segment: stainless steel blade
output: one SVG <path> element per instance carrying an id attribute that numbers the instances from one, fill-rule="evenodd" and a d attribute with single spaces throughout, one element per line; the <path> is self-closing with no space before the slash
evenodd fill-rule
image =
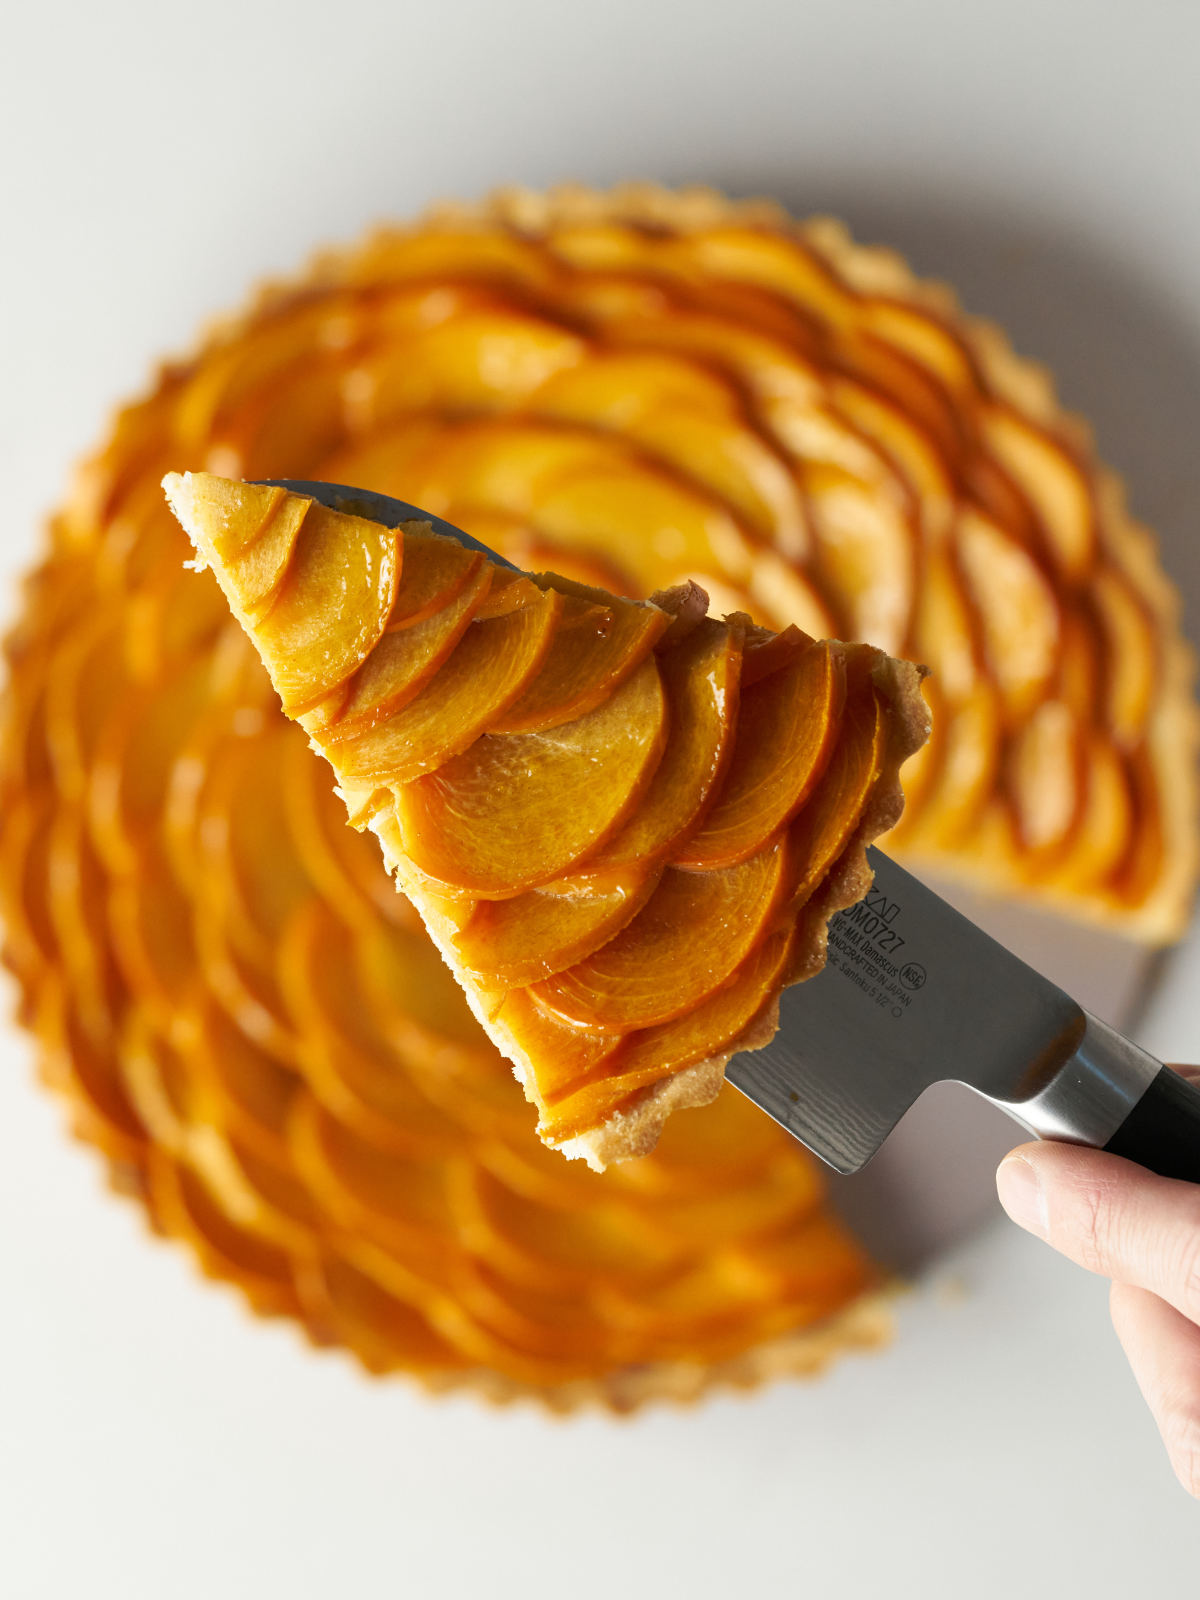
<path id="1" fill-rule="evenodd" d="M 779 1032 L 772 1044 L 731 1060 L 727 1075 L 735 1085 L 837 1170 L 847 1173 L 861 1169 L 920 1095 L 936 1081 L 960 1081 L 1010 1110 L 1034 1102 L 1081 1048 L 1091 1020 L 1072 998 L 1013 955 L 878 850 L 868 851 L 876 882 L 865 899 L 831 920 L 827 966 L 817 977 L 784 991 Z"/>
<path id="2" fill-rule="evenodd" d="M 261 485 L 281 488 L 317 501 L 329 509 L 363 517 L 391 528 L 410 520 L 429 521 L 435 533 L 453 538 L 466 547 L 479 551 L 496 564 L 517 571 L 515 566 L 483 543 L 438 516 L 405 502 L 355 487 L 312 480 L 253 480 Z"/>

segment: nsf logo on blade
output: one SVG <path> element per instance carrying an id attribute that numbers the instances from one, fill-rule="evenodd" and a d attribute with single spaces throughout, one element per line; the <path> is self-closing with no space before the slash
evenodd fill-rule
<path id="1" fill-rule="evenodd" d="M 926 981 L 927 975 L 926 969 L 918 962 L 908 962 L 900 971 L 898 975 L 901 983 L 909 990 L 914 992 L 922 988 Z"/>

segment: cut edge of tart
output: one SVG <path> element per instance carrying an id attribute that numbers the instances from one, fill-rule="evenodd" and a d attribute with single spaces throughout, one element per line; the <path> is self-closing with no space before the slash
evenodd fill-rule
<path id="1" fill-rule="evenodd" d="M 713 1100 L 733 1054 L 765 1045 L 777 1032 L 779 993 L 824 966 L 828 919 L 870 888 L 865 846 L 896 824 L 904 806 L 898 770 L 929 734 L 920 668 L 871 647 L 755 628 L 744 615 L 708 618 L 706 594 L 693 583 L 636 603 L 552 576 L 514 574 L 486 560 L 464 563 L 462 547 L 415 521 L 390 529 L 280 489 L 191 473 L 163 479 L 169 503 L 265 664 L 285 709 L 332 765 L 352 822 L 377 834 L 389 872 L 414 905 L 480 1021 L 539 1110 L 542 1140 L 595 1169 L 650 1152 L 671 1112 Z M 708 728 L 690 711 L 707 697 L 719 710 Z"/>

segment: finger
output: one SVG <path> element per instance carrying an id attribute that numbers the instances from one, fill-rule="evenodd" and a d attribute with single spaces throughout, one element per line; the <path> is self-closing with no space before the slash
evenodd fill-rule
<path id="1" fill-rule="evenodd" d="M 1114 1282 L 1110 1299 L 1113 1325 L 1163 1439 L 1175 1474 L 1187 1492 L 1200 1499 L 1200 1329 L 1149 1291 Z"/>
<path id="2" fill-rule="evenodd" d="M 996 1178 L 1001 1201 L 1011 1218 L 1087 1269 L 1155 1293 L 1192 1321 L 1200 1323 L 1200 1186 L 1159 1177 L 1119 1157 L 1088 1148 L 1047 1141 L 1019 1147 L 1003 1161 Z"/>

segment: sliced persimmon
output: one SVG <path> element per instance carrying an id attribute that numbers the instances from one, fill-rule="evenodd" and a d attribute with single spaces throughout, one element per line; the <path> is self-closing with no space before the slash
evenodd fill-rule
<path id="1" fill-rule="evenodd" d="M 328 699 L 302 718 L 306 731 L 332 744 L 376 726 L 416 696 L 454 650 L 488 594 L 491 570 L 480 557 L 472 575 L 442 609 L 404 628 L 386 631 L 354 675 Z"/>
<path id="2" fill-rule="evenodd" d="M 1108 646 L 1105 658 L 1107 672 L 1106 695 L 1108 722 L 1119 742 L 1129 747 L 1143 737 L 1151 712 L 1159 669 L 1159 648 L 1146 606 L 1131 583 L 1113 567 L 1101 566 L 1093 574 L 1091 592 Z"/>
<path id="3" fill-rule="evenodd" d="M 926 550 L 913 631 L 914 643 L 920 659 L 930 667 L 947 698 L 957 699 L 970 693 L 978 677 L 976 627 L 959 569 L 949 550 L 945 547 Z"/>
<path id="4" fill-rule="evenodd" d="M 587 876 L 660 858 L 696 820 L 716 786 L 734 743 L 738 699 L 738 672 L 741 659 L 741 628 L 706 619 L 677 645 L 665 650 L 656 658 L 667 698 L 669 737 L 661 761 L 637 809 L 609 842 L 580 869 Z"/>
<path id="5" fill-rule="evenodd" d="M 650 351 L 626 351 L 601 348 L 592 351 L 586 364 L 556 373 L 529 401 L 529 410 L 540 418 L 606 430 L 624 428 L 630 420 L 664 408 L 683 408 L 693 414 L 733 420 L 738 414 L 736 399 L 729 386 L 699 362 L 682 357 Z"/>
<path id="6" fill-rule="evenodd" d="M 938 848 L 952 848 L 972 832 L 995 786 L 1000 762 L 1002 731 L 1001 697 L 990 681 L 981 680 L 970 695 L 952 707 L 952 714 L 934 718 L 928 759 L 932 769 L 920 812 L 914 812 L 911 826 L 902 821 L 904 839 L 924 844 L 927 840 Z"/>
<path id="7" fill-rule="evenodd" d="M 409 784 L 396 798 L 396 811 L 406 852 L 418 870 L 457 889 L 484 896 L 511 894 L 546 883 L 567 871 L 609 836 L 635 805 L 659 762 L 666 730 L 666 703 L 656 664 L 649 659 L 596 709 L 548 734 L 488 734 L 435 771 Z"/>
<path id="8" fill-rule="evenodd" d="M 206 533 L 231 599 L 253 620 L 259 620 L 272 599 L 290 559 L 298 534 L 307 516 L 309 503 L 291 496 L 283 488 L 234 483 L 203 473 L 192 473 L 183 478 L 170 474 L 168 493 L 173 505 L 182 511 L 190 504 L 194 513 L 204 516 Z"/>
<path id="9" fill-rule="evenodd" d="M 642 1088 L 707 1058 L 720 1055 L 779 992 L 792 938 L 790 926 L 771 935 L 755 949 L 730 981 L 696 1008 L 671 1021 L 630 1035 L 609 1055 L 602 1057 L 575 1078 L 553 1086 L 539 1078 L 544 1104 L 539 1123 L 539 1134 L 558 1143 L 605 1121 L 621 1103 Z"/>
<path id="10" fill-rule="evenodd" d="M 251 621 L 259 621 L 270 608 L 285 575 L 305 517 L 305 503 L 290 496 L 283 489 L 270 489 L 268 494 L 279 497 L 266 510 L 256 532 L 247 541 L 237 556 L 228 560 L 227 569 L 231 583 L 236 586 L 244 610 Z"/>
<path id="11" fill-rule="evenodd" d="M 529 988 L 529 992 L 547 1012 L 572 1024 L 608 1032 L 627 1031 L 673 1020 L 695 1007 L 724 985 L 760 940 L 778 906 L 786 876 L 788 853 L 784 840 L 776 839 L 748 860 L 731 867 L 708 871 L 668 869 L 645 907 L 622 932 L 592 956 L 568 970 Z"/>
<path id="12" fill-rule="evenodd" d="M 751 858 L 776 831 L 786 825 L 803 804 L 821 776 L 837 737 L 846 684 L 843 656 L 824 641 L 803 652 L 795 662 L 755 684 L 741 696 L 736 740 L 722 788 L 701 828 L 686 841 L 675 858 L 680 866 L 706 869 L 731 866 Z"/>
<path id="13" fill-rule="evenodd" d="M 147 1156 L 149 1193 L 155 1219 L 167 1234 L 190 1242 L 206 1272 L 236 1281 L 256 1309 L 267 1313 L 296 1312 L 290 1259 L 284 1250 L 244 1229 L 227 1216 L 197 1174 L 152 1146 Z"/>
<path id="14" fill-rule="evenodd" d="M 293 547 L 291 562 L 267 615 L 256 626 L 256 639 L 286 713 L 295 716 L 313 706 L 332 689 L 345 681 L 366 659 L 384 631 L 394 603 L 399 581 L 402 539 L 397 531 L 366 520 L 330 511 L 313 501 Z"/>
<path id="15" fill-rule="evenodd" d="M 196 362 L 173 402 L 172 430 L 186 458 L 202 457 L 213 438 L 226 435 L 229 417 L 245 409 L 255 397 L 284 379 L 285 384 L 294 381 L 298 369 L 311 366 L 312 352 L 326 346 L 332 328 L 352 314 L 350 297 L 336 292 L 330 297 L 297 297 L 288 307 L 279 307 L 255 328 L 243 330 L 241 336 L 223 342 L 220 351 L 211 351 L 205 360 Z"/>
<path id="16" fill-rule="evenodd" d="M 780 236 L 749 226 L 731 224 L 708 229 L 684 240 L 671 239 L 664 245 L 664 253 L 677 257 L 690 274 L 698 264 L 709 271 L 718 281 L 733 280 L 735 284 L 759 285 L 836 327 L 848 324 L 856 307 L 851 293 L 819 256 L 797 238 Z"/>
<path id="17" fill-rule="evenodd" d="M 394 603 L 387 622 L 387 632 L 406 629 L 429 618 L 449 604 L 476 575 L 485 558 L 482 552 L 470 548 L 447 536 L 417 531 L 424 525 L 415 523 L 405 525 L 400 578 Z"/>
<path id="18" fill-rule="evenodd" d="M 269 1160 L 279 1160 L 284 1153 L 287 1116 L 301 1085 L 297 1076 L 248 1038 L 210 998 L 205 1001 L 198 1015 L 191 1057 L 197 1079 L 216 1103 L 227 1129 Z"/>
<path id="19" fill-rule="evenodd" d="M 536 604 L 540 600 L 541 591 L 538 585 L 525 573 L 498 568 L 493 570 L 490 590 L 478 614 L 481 621 L 496 619 L 527 606 Z"/>
<path id="20" fill-rule="evenodd" d="M 606 598 L 608 604 L 603 606 L 570 596 L 557 635 L 538 674 L 514 704 L 492 726 L 495 733 L 529 733 L 551 729 L 586 715 L 600 705 L 641 663 L 670 624 L 670 615 L 653 606 Z"/>
<path id="21" fill-rule="evenodd" d="M 380 1374 L 399 1369 L 440 1374 L 467 1365 L 467 1360 L 431 1326 L 419 1307 L 390 1294 L 345 1257 L 328 1248 L 307 1257 L 296 1275 L 309 1319 L 356 1355 L 368 1372 Z"/>
<path id="22" fill-rule="evenodd" d="M 960 514 L 957 545 L 961 568 L 982 629 L 984 648 L 993 681 L 1001 692 L 1010 719 L 1015 723 L 1027 718 L 1046 696 L 1056 668 L 1061 634 L 1061 605 L 1049 581 L 1028 550 L 997 523 L 968 507 Z"/>
<path id="23" fill-rule="evenodd" d="M 838 330 L 829 345 L 834 365 L 864 382 L 868 396 L 881 395 L 891 402 L 902 416 L 913 420 L 949 460 L 961 442 L 961 426 L 954 413 L 951 401 L 941 384 L 916 362 L 863 329 L 849 326 Z M 854 423 L 869 437 L 872 431 L 869 417 L 853 416 Z M 905 459 L 893 443 L 888 442 L 887 450 L 897 462 Z M 840 392 L 836 399 L 842 404 Z"/>
<path id="24" fill-rule="evenodd" d="M 844 416 L 884 450 L 891 460 L 899 464 L 918 501 L 923 526 L 930 537 L 936 539 L 945 533 L 953 513 L 954 487 L 949 467 L 932 436 L 912 414 L 906 414 L 894 400 L 886 399 L 876 390 L 849 379 L 839 379 L 832 384 L 833 399 Z"/>
<path id="25" fill-rule="evenodd" d="M 1078 822 L 1073 832 L 1064 861 L 1054 867 L 1051 880 L 1056 886 L 1085 891 L 1103 879 L 1125 856 L 1135 821 L 1129 782 L 1120 756 L 1104 736 L 1092 734 L 1088 739 L 1085 769 L 1086 787 Z"/>
<path id="26" fill-rule="evenodd" d="M 872 1282 L 873 1271 L 869 1259 L 838 1217 L 819 1211 L 797 1227 L 774 1230 L 755 1240 L 752 1249 L 743 1247 L 752 1259 L 754 1269 L 776 1294 L 788 1289 L 800 1295 L 805 1306 L 814 1308 L 815 1318 L 826 1314 L 826 1309 L 841 1304 Z"/>
<path id="27" fill-rule="evenodd" d="M 627 1208 L 597 1202 L 585 1208 L 551 1207 L 528 1199 L 490 1175 L 481 1165 L 469 1162 L 459 1190 L 475 1252 L 522 1283 L 559 1292 L 573 1280 L 584 1293 L 600 1277 L 604 1283 L 658 1278 L 675 1264 L 677 1248 L 664 1232 L 648 1224 L 646 1218 Z"/>
<path id="28" fill-rule="evenodd" d="M 365 519 L 327 510 L 317 502 L 287 495 L 280 503 L 276 491 L 253 485 L 230 485 L 205 473 L 193 473 L 183 477 L 173 473 L 165 481 L 171 501 L 204 559 L 212 562 L 228 599 L 249 628 L 287 713 L 294 717 L 314 706 L 359 668 L 383 633 L 396 596 L 400 573 L 402 533 Z M 247 610 L 236 574 L 230 571 L 222 552 L 232 544 L 242 554 L 269 514 L 291 515 L 293 506 L 299 519 L 282 578 L 276 583 L 266 615 L 256 614 L 261 593 L 245 591 L 254 614 Z"/>
<path id="29" fill-rule="evenodd" d="M 680 352 L 698 359 L 710 369 L 729 375 L 769 413 L 770 401 L 779 398 L 793 405 L 818 403 L 825 391 L 821 375 L 803 356 L 793 341 L 778 338 L 723 315 L 679 307 L 668 318 L 634 311 L 621 316 L 610 325 L 610 335 L 622 346 Z"/>
<path id="30" fill-rule="evenodd" d="M 802 904 L 812 895 L 853 835 L 881 772 L 886 754 L 888 729 L 886 711 L 878 694 L 868 688 L 865 693 L 852 696 L 845 710 L 839 740 L 820 782 L 790 827 L 790 841 L 797 885 L 792 902 Z"/>
<path id="31" fill-rule="evenodd" d="M 736 579 L 748 573 L 751 563 L 749 544 L 741 526 L 722 504 L 698 488 L 631 456 L 611 465 L 583 466 L 564 474 L 546 487 L 532 519 L 538 532 L 569 550 L 598 550 L 628 573 L 642 594 L 695 572 L 726 571 Z"/>
<path id="32" fill-rule="evenodd" d="M 634 917 L 653 891 L 658 875 L 647 871 L 638 879 L 613 878 L 607 891 L 581 895 L 566 895 L 543 889 L 504 900 L 479 902 L 466 926 L 453 939 L 456 954 L 467 970 L 497 984 L 518 986 L 547 977 L 582 960 L 611 939 Z"/>
<path id="33" fill-rule="evenodd" d="M 1025 494 L 1037 513 L 1050 553 L 1066 577 L 1077 578 L 1087 569 L 1094 551 L 1096 538 L 1094 510 L 1086 478 L 1070 452 L 1046 431 L 1032 425 L 1015 411 L 998 404 L 982 408 L 980 422 L 984 443 Z"/>
<path id="34" fill-rule="evenodd" d="M 818 553 L 818 574 L 825 580 L 853 630 L 846 637 L 869 642 L 894 654 L 904 645 L 916 591 L 918 531 L 909 514 L 903 494 L 880 493 L 877 486 L 854 477 L 841 467 L 818 462 L 805 465 L 804 478 Z"/>
<path id="35" fill-rule="evenodd" d="M 604 475 L 628 464 L 629 447 L 616 437 L 540 423 L 478 419 L 457 424 L 428 442 L 412 462 L 412 475 L 404 492 L 417 504 L 441 515 L 450 502 L 529 520 L 550 485 L 575 472 L 586 469 Z"/>
<path id="36" fill-rule="evenodd" d="M 585 348 L 582 339 L 557 323 L 502 305 L 465 313 L 445 323 L 420 331 L 404 342 L 402 358 L 388 350 L 388 360 L 377 363 L 372 408 L 374 426 L 394 417 L 430 409 L 465 414 L 511 409 L 555 373 L 578 362 Z"/>
<path id="37" fill-rule="evenodd" d="M 546 1012 L 536 1002 L 528 988 L 516 988 L 509 993 L 495 1015 L 494 1022 L 513 1038 L 519 1047 L 536 1065 L 534 1081 L 526 1085 L 528 1097 L 540 1105 L 544 1096 L 552 1095 L 590 1073 L 619 1048 L 623 1036 L 572 1025 Z"/>
<path id="38" fill-rule="evenodd" d="M 629 420 L 627 433 L 655 457 L 687 479 L 701 484 L 718 500 L 730 506 L 742 522 L 790 556 L 800 557 L 808 553 L 809 540 L 803 502 L 796 476 L 778 450 L 734 416 L 714 417 L 684 405 L 671 405 Z"/>
<path id="39" fill-rule="evenodd" d="M 517 697 L 536 672 L 550 647 L 563 600 L 556 591 L 547 591 L 539 602 L 491 620 L 472 623 L 453 653 L 422 692 L 380 726 L 338 745 L 337 767 L 341 779 L 357 780 L 372 779 L 396 785 L 410 781 L 464 750 Z"/>
<path id="40" fill-rule="evenodd" d="M 977 380 L 961 337 L 951 329 L 947 322 L 936 315 L 898 299 L 888 298 L 865 298 L 859 308 L 864 326 L 898 347 L 932 373 L 951 394 L 971 399 Z"/>
<path id="41" fill-rule="evenodd" d="M 1022 841 L 1028 853 L 1053 851 L 1063 844 L 1078 818 L 1082 801 L 1082 731 L 1077 715 L 1062 700 L 1047 700 L 1014 736 L 1007 751 L 1007 780 Z"/>
<path id="42" fill-rule="evenodd" d="M 747 637 L 742 665 L 741 682 L 742 691 L 748 690 L 764 678 L 781 669 L 792 665 L 814 642 L 813 638 L 794 624 L 790 624 L 779 633 L 771 633 L 765 630 L 755 630 L 757 637 Z"/>

